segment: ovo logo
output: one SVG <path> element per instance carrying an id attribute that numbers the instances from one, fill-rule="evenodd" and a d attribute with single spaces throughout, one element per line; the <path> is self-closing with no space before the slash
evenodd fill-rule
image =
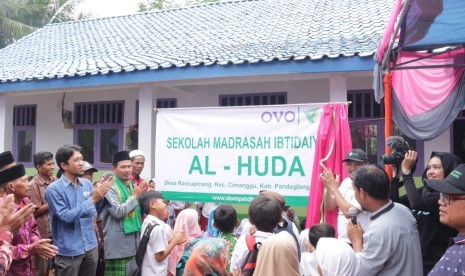
<path id="1" fill-rule="evenodd" d="M 296 117 L 295 113 L 292 111 L 275 111 L 271 112 L 267 111 L 261 114 L 261 117 L 262 121 L 266 123 L 275 122 L 279 123 L 283 121 L 283 122 L 287 122 L 289 123 L 295 121 Z"/>

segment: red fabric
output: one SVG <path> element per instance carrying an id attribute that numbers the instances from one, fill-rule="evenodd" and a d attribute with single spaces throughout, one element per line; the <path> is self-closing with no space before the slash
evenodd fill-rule
<path id="1" fill-rule="evenodd" d="M 331 168 L 335 174 L 341 175 L 341 179 L 345 179 L 348 175 L 344 164 L 341 162 L 352 148 L 352 144 L 348 119 L 348 110 L 346 104 L 328 104 L 323 107 L 324 109 L 319 126 L 315 152 L 315 156 L 311 183 L 308 207 L 307 213 L 306 228 L 308 228 L 314 224 L 322 222 L 322 206 L 324 189 L 324 185 L 320 179 L 320 175 L 323 169 L 320 165 L 320 160 L 326 157 L 334 140 L 335 143 L 333 150 L 328 160 L 324 163 L 327 168 Z M 324 221 L 331 224 L 337 229 L 337 210 L 332 211 L 323 211 Z M 333 112 L 333 108 L 337 125 L 334 125 Z"/>
<path id="2" fill-rule="evenodd" d="M 256 242 L 256 241 L 255 237 L 250 235 L 246 235 L 246 244 L 249 250 L 254 250 L 254 246 Z"/>
<path id="3" fill-rule="evenodd" d="M 207 218 L 202 215 L 200 217 L 200 227 L 203 232 L 207 232 L 208 228 L 208 218 Z"/>

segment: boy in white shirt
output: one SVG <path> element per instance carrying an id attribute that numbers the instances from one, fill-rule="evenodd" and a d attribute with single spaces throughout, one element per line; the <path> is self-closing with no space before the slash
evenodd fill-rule
<path id="1" fill-rule="evenodd" d="M 253 235 L 255 238 L 256 242 L 262 242 L 274 234 L 275 228 L 282 218 L 280 204 L 274 199 L 267 196 L 262 196 L 253 200 L 250 205 L 248 213 L 251 224 L 255 226 L 256 231 Z M 242 267 L 249 250 L 248 250 L 246 242 L 246 235 L 243 235 L 238 239 L 232 254 L 231 260 L 230 271 L 233 272 L 238 269 L 242 269 Z"/>
<path id="2" fill-rule="evenodd" d="M 152 191 L 147 191 L 140 197 L 140 204 L 146 216 L 143 223 L 141 233 L 144 233 L 149 223 L 158 224 L 152 230 L 143 261 L 141 269 L 141 275 L 155 275 L 166 276 L 168 273 L 168 257 L 175 246 L 187 242 L 187 240 L 184 233 L 177 232 L 173 233 L 169 225 L 165 224 L 163 221 L 167 219 L 168 211 L 163 197 L 160 192 Z"/>

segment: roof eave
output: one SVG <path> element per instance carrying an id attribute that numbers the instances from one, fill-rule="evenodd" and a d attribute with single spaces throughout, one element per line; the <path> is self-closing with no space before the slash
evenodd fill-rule
<path id="1" fill-rule="evenodd" d="M 345 72 L 368 71 L 373 70 L 374 64 L 373 55 L 363 56 L 359 56 L 332 58 L 326 58 L 315 60 L 299 60 L 277 61 L 253 63 L 220 65 L 178 67 L 154 70 L 148 70 L 92 75 L 36 80 L 0 83 L 0 92 L 41 90 L 86 87 L 108 85 L 131 84 L 144 83 L 162 81 L 171 81 L 191 79 L 199 79 L 254 76 L 265 75 L 328 73 Z"/>

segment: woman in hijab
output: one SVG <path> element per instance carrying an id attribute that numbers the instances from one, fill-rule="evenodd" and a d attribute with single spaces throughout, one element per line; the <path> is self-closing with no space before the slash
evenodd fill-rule
<path id="1" fill-rule="evenodd" d="M 438 201 L 440 197 L 440 193 L 430 188 L 423 182 L 423 186 L 419 188 L 416 187 L 413 178 L 413 173 L 417 160 L 417 153 L 414 151 L 408 151 L 401 165 L 403 181 L 406 191 L 406 195 L 399 197 L 399 186 L 402 186 L 395 174 L 391 186 L 391 200 L 398 202 L 410 208 L 417 221 L 417 225 L 421 244 L 424 275 L 428 274 L 447 249 L 451 237 L 456 236 L 457 231 L 439 222 L 439 210 Z M 442 180 L 463 162 L 460 158 L 453 154 L 444 152 L 432 152 L 430 159 L 422 176 L 422 180 L 427 179 L 433 179 Z"/>
<path id="2" fill-rule="evenodd" d="M 180 212 L 176 220 L 174 227 L 174 231 L 180 231 L 185 233 L 188 242 L 182 245 L 175 246 L 170 254 L 169 265 L 168 269 L 169 271 L 169 275 L 176 275 L 176 266 L 180 260 L 182 256 L 187 245 L 194 242 L 199 241 L 195 239 L 202 237 L 202 232 L 198 223 L 198 213 L 193 209 L 185 209 Z"/>
<path id="3" fill-rule="evenodd" d="M 186 264 L 183 276 L 227 276 L 230 274 L 227 270 L 229 255 L 229 243 L 223 239 L 217 238 L 206 238 L 198 241 L 195 245 L 192 253 Z"/>
<path id="4" fill-rule="evenodd" d="M 254 276 L 296 276 L 300 275 L 299 268 L 299 264 L 297 250 L 297 246 L 294 238 L 287 231 L 283 231 L 270 237 L 265 241 L 259 249 Z"/>
<path id="5" fill-rule="evenodd" d="M 322 276 L 346 276 L 359 275 L 359 264 L 357 260 L 354 252 L 352 248 L 345 242 L 341 240 L 334 238 L 320 238 L 317 245 L 315 254 L 319 265 Z"/>

